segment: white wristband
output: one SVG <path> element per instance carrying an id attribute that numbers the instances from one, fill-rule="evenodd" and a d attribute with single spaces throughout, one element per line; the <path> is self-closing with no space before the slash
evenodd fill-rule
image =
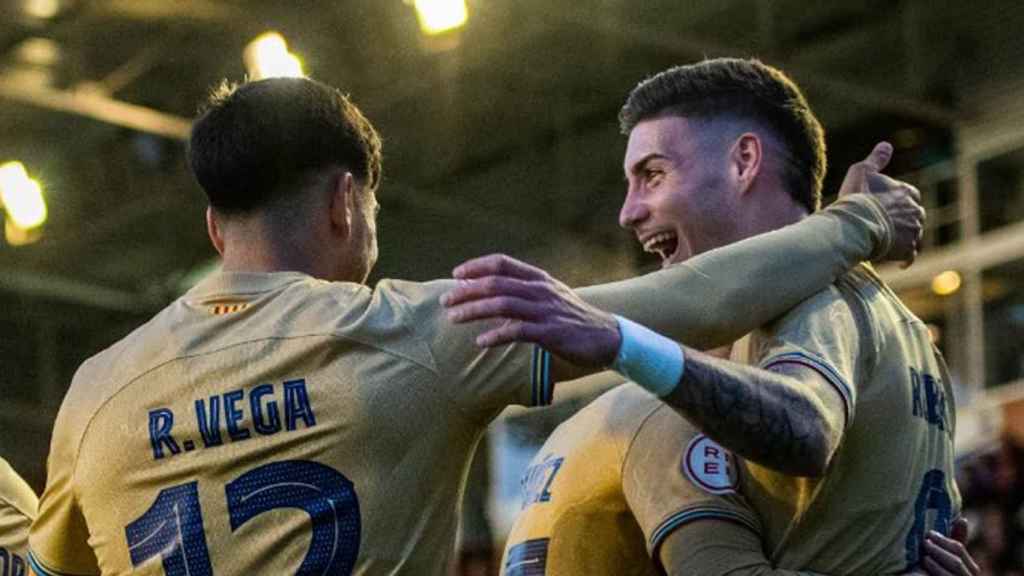
<path id="1" fill-rule="evenodd" d="M 632 321 L 616 315 L 621 337 L 621 345 L 611 368 L 661 398 L 676 388 L 684 372 L 685 366 L 685 359 L 682 349 L 676 342 Z"/>

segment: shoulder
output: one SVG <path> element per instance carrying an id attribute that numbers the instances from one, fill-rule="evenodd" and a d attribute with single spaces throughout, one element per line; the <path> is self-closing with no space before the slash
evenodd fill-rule
<path id="1" fill-rule="evenodd" d="M 771 331 L 776 331 L 797 326 L 814 319 L 826 319 L 838 315 L 850 315 L 850 307 L 838 284 L 833 284 L 815 293 L 765 327 Z"/>
<path id="2" fill-rule="evenodd" d="M 645 420 L 666 405 L 654 395 L 632 382 L 627 382 L 601 395 L 588 407 L 603 419 L 603 427 L 620 434 L 632 434 L 639 430 Z"/>

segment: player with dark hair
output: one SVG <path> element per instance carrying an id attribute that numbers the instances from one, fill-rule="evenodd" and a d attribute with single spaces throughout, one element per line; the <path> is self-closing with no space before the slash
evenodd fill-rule
<path id="1" fill-rule="evenodd" d="M 55 423 L 48 465 L 48 481 L 31 534 L 31 563 L 37 574 L 120 574 L 162 566 L 165 574 L 444 574 L 451 555 L 463 486 L 473 451 L 488 422 L 509 404 L 546 404 L 551 394 L 548 367 L 530 345 L 481 350 L 474 344 L 482 329 L 450 326 L 439 300 L 454 281 L 417 283 L 384 279 L 373 290 L 363 284 L 377 257 L 375 192 L 381 180 L 380 138 L 355 106 L 337 90 L 311 80 L 275 78 L 219 90 L 192 127 L 189 162 L 209 201 L 206 226 L 224 266 L 124 339 L 85 362 L 75 376 Z M 636 311 L 636 318 L 680 339 L 732 338 L 784 311 L 863 258 L 908 256 L 921 226 L 920 209 L 904 189 L 894 185 L 878 194 L 857 194 L 803 224 L 679 267 L 624 282 L 585 289 L 581 293 L 620 313 L 629 313 L 637 294 L 651 295 L 648 309 Z M 750 303 L 760 292 L 741 280 L 754 275 L 777 293 L 774 299 L 750 306 L 746 317 L 700 309 L 710 297 L 724 303 Z M 808 260 L 782 267 L 765 265 L 779 252 Z"/>
<path id="2" fill-rule="evenodd" d="M 549 574 L 576 574 L 585 555 L 587 574 L 622 574 L 648 553 L 671 574 L 760 573 L 775 568 L 837 574 L 881 574 L 919 569 L 924 549 L 947 561 L 942 545 L 958 546 L 937 536 L 925 546 L 929 529 L 948 536 L 961 504 L 954 478 L 953 428 L 955 415 L 945 363 L 930 341 L 926 326 L 905 308 L 868 265 L 860 266 L 732 347 L 737 364 L 679 345 L 637 324 L 593 308 L 541 270 L 498 255 L 464 263 L 455 273 L 464 282 L 445 298 L 458 320 L 504 319 L 481 340 L 491 346 L 517 341 L 536 342 L 566 359 L 592 367 L 612 366 L 654 394 L 632 384 L 612 391 L 562 425 L 541 449 L 525 479 L 526 503 L 511 536 L 505 562 L 506 574 L 528 574 L 516 568 L 528 560 L 546 563 Z M 620 116 L 629 139 L 624 165 L 629 185 L 619 221 L 667 266 L 805 219 L 818 207 L 824 167 L 823 132 L 799 90 L 783 73 L 756 60 L 714 59 L 669 69 L 641 83 L 629 96 Z M 891 149 L 881 146 L 846 181 L 871 177 L 888 162 Z M 771 257 L 778 267 L 798 256 L 778 252 Z M 774 299 L 774 289 L 765 289 L 759 300 Z M 742 280 L 756 286 L 759 276 Z"/>

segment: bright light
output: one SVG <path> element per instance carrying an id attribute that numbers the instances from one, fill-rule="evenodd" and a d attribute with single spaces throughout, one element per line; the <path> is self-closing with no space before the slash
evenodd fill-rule
<path id="1" fill-rule="evenodd" d="M 948 296 L 958 291 L 961 286 L 962 280 L 960 274 L 952 269 L 941 273 L 935 276 L 932 281 L 931 286 L 934 293 L 940 296 Z"/>
<path id="2" fill-rule="evenodd" d="M 47 219 L 47 209 L 39 183 L 29 178 L 24 166 L 19 162 L 8 162 L 0 166 L 0 196 L 9 218 L 13 224 L 22 229 L 30 229 L 40 226 Z"/>
<path id="3" fill-rule="evenodd" d="M 5 235 L 5 239 L 8 245 L 15 246 L 27 245 L 40 239 L 41 235 L 41 228 L 25 229 L 19 227 L 9 219 L 6 219 L 4 227 Z"/>
<path id="4" fill-rule="evenodd" d="M 463 26 L 469 17 L 465 0 L 415 0 L 414 4 L 418 17 L 421 29 L 426 35 L 438 35 Z"/>
<path id="5" fill-rule="evenodd" d="M 24 4 L 24 11 L 29 15 L 35 18 L 42 19 L 54 18 L 60 10 L 60 2 L 57 0 L 26 0 Z"/>
<path id="6" fill-rule="evenodd" d="M 266 32 L 249 43 L 244 52 L 244 58 L 250 79 L 255 80 L 273 77 L 300 77 L 304 76 L 300 60 L 295 55 L 288 51 L 287 43 L 283 36 L 276 32 Z"/>
<path id="7" fill-rule="evenodd" d="M 60 46 L 52 40 L 39 37 L 35 37 L 24 40 L 18 47 L 15 52 L 19 60 L 28 64 L 40 66 L 50 66 L 56 63 L 60 57 Z"/>

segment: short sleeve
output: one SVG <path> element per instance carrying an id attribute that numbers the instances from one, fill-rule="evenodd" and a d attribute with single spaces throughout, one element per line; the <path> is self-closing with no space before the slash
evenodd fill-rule
<path id="1" fill-rule="evenodd" d="M 852 309 L 837 287 L 830 287 L 805 301 L 766 329 L 758 353 L 761 368 L 770 369 L 788 364 L 799 365 L 813 370 L 822 376 L 842 399 L 845 410 L 845 419 L 847 427 L 853 422 L 857 391 L 855 384 L 858 380 L 860 345 L 861 338 L 859 328 Z"/>
<path id="2" fill-rule="evenodd" d="M 475 343 L 476 337 L 495 324 L 488 322 L 474 322 L 466 324 L 455 324 L 448 320 L 445 309 L 440 303 L 440 297 L 454 286 L 453 280 L 416 283 L 388 280 L 377 285 L 378 298 L 394 301 L 395 324 L 410 326 L 415 338 L 425 343 L 439 377 L 439 384 L 463 411 L 490 420 L 498 412 L 509 405 L 542 406 L 551 404 L 552 386 L 549 375 L 550 357 L 539 348 L 531 344 L 514 344 L 492 348 L 481 348 Z"/>
<path id="3" fill-rule="evenodd" d="M 74 477 L 79 439 L 69 422 L 74 419 L 68 416 L 73 410 L 66 399 L 55 423 L 48 461 L 47 484 L 39 504 L 39 510 L 29 536 L 31 566 L 39 576 L 84 575 L 101 574 L 96 558 L 88 543 L 89 532 L 75 492 Z"/>
<path id="4" fill-rule="evenodd" d="M 715 519 L 736 523 L 760 535 L 761 529 L 757 516 L 738 491 L 738 471 L 736 459 L 730 452 L 701 433 L 686 420 L 667 407 L 660 407 L 643 423 L 628 449 L 623 466 L 623 489 L 628 503 L 647 540 L 647 546 L 652 558 L 658 559 L 658 547 L 671 532 L 688 523 L 704 519 Z"/>

